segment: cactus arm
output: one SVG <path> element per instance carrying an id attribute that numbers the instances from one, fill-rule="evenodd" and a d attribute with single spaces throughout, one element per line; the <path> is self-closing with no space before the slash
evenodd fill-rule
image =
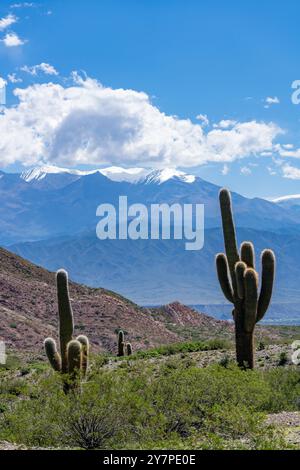
<path id="1" fill-rule="evenodd" d="M 228 264 L 233 286 L 233 290 L 235 291 L 235 264 L 240 261 L 236 238 L 235 228 L 233 218 L 232 208 L 231 201 L 231 197 L 229 191 L 223 188 L 220 192 L 219 195 L 220 204 L 222 221 L 224 240 L 226 256 L 227 256 Z"/>
<path id="2" fill-rule="evenodd" d="M 244 276 L 245 298 L 244 326 L 244 330 L 248 333 L 250 333 L 253 331 L 256 321 L 257 308 L 258 300 L 258 276 L 255 270 L 249 267 L 245 272 Z"/>
<path id="3" fill-rule="evenodd" d="M 264 250 L 262 254 L 262 278 L 261 289 L 259 297 L 258 305 L 256 322 L 260 321 L 264 316 L 269 306 L 272 294 L 273 287 L 275 274 L 275 256 L 272 250 Z"/>
<path id="4" fill-rule="evenodd" d="M 76 340 L 80 342 L 81 346 L 81 351 L 82 355 L 81 360 L 81 369 L 83 377 L 85 377 L 87 373 L 89 356 L 89 348 L 90 350 L 89 342 L 88 338 L 84 335 L 81 335 L 77 337 Z"/>
<path id="5" fill-rule="evenodd" d="M 46 354 L 50 363 L 52 367 L 55 371 L 60 372 L 61 370 L 61 359 L 60 355 L 57 350 L 57 346 L 55 340 L 51 338 L 46 338 L 44 342 L 44 346 Z"/>
<path id="6" fill-rule="evenodd" d="M 78 373 L 81 369 L 81 364 L 82 359 L 81 350 L 81 343 L 77 340 L 72 340 L 68 343 L 67 347 L 68 367 L 68 371 L 70 374 L 74 373 L 77 369 Z"/>
<path id="7" fill-rule="evenodd" d="M 252 268 L 255 269 L 255 256 L 254 247 L 252 243 L 250 242 L 243 242 L 241 245 L 241 260 L 246 264 L 248 268 Z"/>
<path id="8" fill-rule="evenodd" d="M 65 376 L 64 383 L 64 390 L 67 394 L 70 390 L 74 390 L 80 388 L 80 378 L 82 366 L 82 347 L 80 342 L 76 340 L 72 340 L 68 343 L 67 348 L 68 372 L 68 376 Z"/>
<path id="9" fill-rule="evenodd" d="M 68 273 L 64 270 L 59 270 L 56 277 L 57 287 L 58 302 L 59 320 L 59 330 L 60 342 L 62 365 L 62 372 L 66 373 L 68 369 L 67 351 L 67 347 L 68 343 L 72 340 L 73 330 L 74 330 L 73 315 L 69 297 L 68 280 Z"/>
<path id="10" fill-rule="evenodd" d="M 126 347 L 127 351 L 127 355 L 130 356 L 132 355 L 133 351 L 132 352 L 132 347 L 131 343 L 127 343 Z"/>
<path id="11" fill-rule="evenodd" d="M 229 279 L 228 266 L 227 259 L 225 255 L 226 254 L 220 253 L 216 255 L 216 265 L 219 282 L 222 289 L 224 295 L 229 302 L 234 303 L 234 295 L 232 287 Z"/>
<path id="12" fill-rule="evenodd" d="M 247 268 L 246 264 L 242 261 L 239 262 L 235 264 L 235 272 L 237 288 L 237 292 L 239 299 L 243 299 L 245 294 L 244 293 L 244 274 Z"/>

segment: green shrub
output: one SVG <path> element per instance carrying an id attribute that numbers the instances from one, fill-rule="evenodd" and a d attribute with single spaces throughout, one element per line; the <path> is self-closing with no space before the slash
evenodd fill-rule
<path id="1" fill-rule="evenodd" d="M 287 353 L 283 351 L 283 352 L 280 353 L 278 362 L 278 366 L 285 366 L 288 362 L 288 358 Z"/>
<path id="2" fill-rule="evenodd" d="M 295 368 L 277 368 L 267 371 L 264 375 L 266 382 L 272 391 L 269 395 L 267 402 L 266 400 L 265 410 L 271 413 L 277 413 L 284 410 L 296 411 L 300 409 L 299 396 L 300 398 L 300 376 L 298 368 L 295 365 Z"/>
<path id="3" fill-rule="evenodd" d="M 219 365 L 225 368 L 229 368 L 227 367 L 229 366 L 231 362 L 230 358 L 227 354 L 223 356 L 222 357 L 219 361 Z"/>
<path id="4" fill-rule="evenodd" d="M 89 381 L 83 384 L 81 395 L 63 393 L 59 377 L 49 372 L 26 376 L 11 385 L 11 381 L 2 381 L 0 392 L 0 440 L 7 440 L 31 447 L 101 449 L 223 449 L 232 448 L 267 449 L 287 447 L 275 430 L 265 424 L 265 413 L 297 410 L 300 384 L 298 368 L 254 371 L 242 371 L 229 362 L 226 369 L 218 364 L 200 369 L 186 357 L 170 357 L 163 361 L 147 361 L 123 362 L 124 367 L 95 367 L 96 362 L 103 364 L 101 355 L 92 362 Z"/>
<path id="5" fill-rule="evenodd" d="M 138 351 L 131 356 L 130 355 L 130 360 L 135 359 L 147 358 L 163 356 L 168 356 L 183 353 L 187 353 L 203 351 L 229 349 L 229 344 L 225 340 L 216 339 L 212 340 L 193 342 L 175 343 L 158 347 L 144 351 Z"/>

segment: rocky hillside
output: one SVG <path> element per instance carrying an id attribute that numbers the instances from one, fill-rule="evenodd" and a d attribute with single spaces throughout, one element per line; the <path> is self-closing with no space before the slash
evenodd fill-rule
<path id="1" fill-rule="evenodd" d="M 71 283 L 70 290 L 76 325 L 76 333 L 83 333 L 89 335 L 94 351 L 114 351 L 116 339 L 115 331 L 119 328 L 123 328 L 135 349 L 155 347 L 159 345 L 191 339 L 197 334 L 197 339 L 215 336 L 218 332 L 226 337 L 232 333 L 232 325 L 224 321 L 219 321 L 195 311 L 176 302 L 158 309 L 145 309 L 114 293 L 103 289 L 93 289 L 79 284 Z M 57 310 L 55 280 L 55 274 L 36 266 L 4 249 L 0 249 L 0 339 L 6 342 L 8 348 L 16 350 L 33 351 L 37 352 L 41 351 L 44 338 L 50 335 L 56 337 L 57 325 Z"/>

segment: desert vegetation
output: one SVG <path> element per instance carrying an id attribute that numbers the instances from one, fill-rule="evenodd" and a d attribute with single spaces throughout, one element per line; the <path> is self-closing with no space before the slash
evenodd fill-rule
<path id="1" fill-rule="evenodd" d="M 13 366 L 1 370 L 0 401 L 1 405 L 0 420 L 0 441 L 8 441 L 30 448 L 134 449 L 279 449 L 295 447 L 288 440 L 285 431 L 268 423 L 267 414 L 285 411 L 294 412 L 298 410 L 300 389 L 299 372 L 296 367 L 281 367 L 264 370 L 246 371 L 239 368 L 224 355 L 223 361 L 204 368 L 198 366 L 195 353 L 181 353 L 176 355 L 161 355 L 162 361 L 153 360 L 153 356 L 148 358 L 139 358 L 135 360 L 98 355 L 92 358 L 86 382 L 82 384 L 81 393 L 64 393 L 59 374 L 53 374 L 44 362 L 29 361 L 21 368 Z"/>

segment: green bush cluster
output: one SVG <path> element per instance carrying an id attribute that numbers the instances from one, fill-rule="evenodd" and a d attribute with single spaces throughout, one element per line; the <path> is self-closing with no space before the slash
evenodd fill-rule
<path id="1" fill-rule="evenodd" d="M 143 351 L 138 351 L 131 356 L 130 360 L 145 358 L 157 357 L 162 356 L 169 356 L 182 353 L 198 352 L 203 351 L 216 350 L 220 350 L 229 349 L 229 344 L 227 341 L 219 339 L 213 339 L 206 341 L 200 341 L 190 342 L 176 343 L 165 345 L 155 348 Z"/>
<path id="2" fill-rule="evenodd" d="M 164 448 L 185 449 L 235 448 L 276 449 L 287 447 L 280 435 L 264 421 L 264 414 L 284 410 L 297 410 L 300 391 L 299 372 L 295 369 L 280 368 L 266 371 L 244 371 L 231 364 L 226 368 L 216 365 L 200 369 L 192 365 L 187 365 L 185 359 L 171 357 L 162 363 L 142 361 L 125 363 L 122 368 L 94 368 L 92 363 L 89 380 L 83 384 L 81 394 L 64 394 L 58 376 L 40 371 L 35 380 L 30 382 L 26 388 L 16 391 L 23 396 L 14 397 L 9 381 L 2 381 L 0 393 L 0 439 L 23 444 L 29 447 L 124 449 L 160 449 Z"/>

